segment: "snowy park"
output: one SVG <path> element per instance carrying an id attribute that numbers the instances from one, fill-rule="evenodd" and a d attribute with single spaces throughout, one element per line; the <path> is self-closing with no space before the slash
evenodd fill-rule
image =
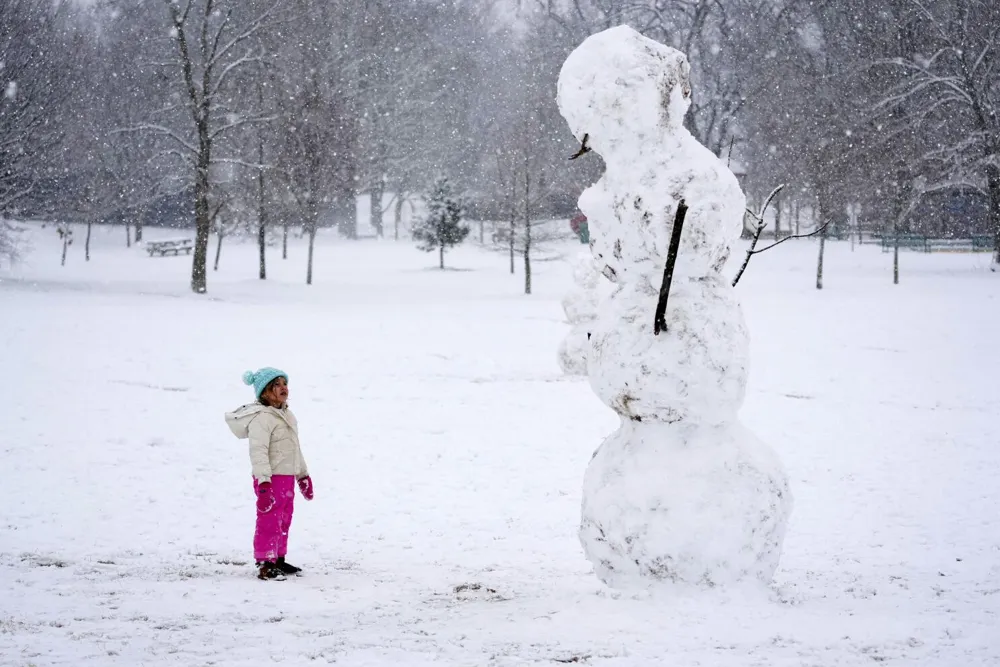
<path id="1" fill-rule="evenodd" d="M 0 417 L 5 499 L 0 505 L 0 666 L 296 665 L 506 667 L 530 665 L 788 667 L 1000 665 L 1000 354 L 1000 168 L 996 118 L 999 9 L 981 0 L 899 1 L 883 11 L 847 0 L 843 11 L 804 0 L 741 0 L 735 3 L 470 2 L 400 3 L 299 0 L 70 3 L 19 0 L 0 7 L 0 340 L 7 395 Z"/>
<path id="2" fill-rule="evenodd" d="M 287 664 L 402 665 L 514 665 L 577 663 L 593 665 L 991 665 L 1000 660 L 1000 524 L 998 359 L 993 338 L 1000 287 L 987 254 L 902 253 L 900 285 L 892 284 L 891 255 L 870 244 L 827 243 L 825 289 L 815 290 L 816 239 L 793 240 L 753 260 L 736 289 L 752 336 L 748 394 L 740 420 L 780 455 L 796 501 L 773 585 L 764 591 L 624 592 L 608 588 L 596 578 L 579 542 L 581 483 L 594 450 L 619 421 L 580 378 L 559 370 L 555 352 L 568 329 L 559 300 L 572 288 L 571 261 L 580 245 L 567 241 L 564 260 L 537 265 L 535 294 L 522 295 L 521 275 L 510 275 L 503 257 L 468 243 L 449 252 L 450 271 L 408 243 L 318 237 L 314 285 L 303 284 L 305 243 L 293 238 L 287 260 L 272 259 L 270 280 L 257 280 L 253 242 L 227 246 L 207 298 L 189 292 L 189 257 L 149 257 L 140 247 L 126 249 L 120 229 L 95 229 L 90 263 L 75 246 L 63 268 L 54 229 L 29 224 L 30 249 L 18 265 L 0 274 L 0 336 L 10 391 L 4 412 L 5 501 L 0 508 L 0 663 L 7 665 L 249 665 L 272 659 Z M 255 516 L 245 444 L 229 435 L 221 414 L 247 400 L 239 372 L 262 363 L 281 364 L 291 375 L 291 396 L 316 488 L 316 500 L 297 508 L 290 549 L 306 576 L 269 584 L 255 580 L 249 542 Z M 177 232 L 150 230 L 151 240 Z"/>

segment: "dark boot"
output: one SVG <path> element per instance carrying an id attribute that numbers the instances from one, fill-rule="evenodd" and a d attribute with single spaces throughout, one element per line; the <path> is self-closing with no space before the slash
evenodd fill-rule
<path id="1" fill-rule="evenodd" d="M 258 572 L 257 577 L 262 580 L 266 580 L 270 579 L 277 580 L 284 580 L 285 578 L 284 574 L 275 562 L 269 561 L 257 561 Z"/>
<path id="2" fill-rule="evenodd" d="M 279 557 L 275 564 L 280 571 L 285 574 L 291 575 L 300 573 L 302 570 L 301 568 L 294 566 L 286 562 L 284 557 Z"/>

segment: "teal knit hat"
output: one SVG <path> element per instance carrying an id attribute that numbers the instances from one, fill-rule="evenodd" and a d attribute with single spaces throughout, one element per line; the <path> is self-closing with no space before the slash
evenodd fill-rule
<path id="1" fill-rule="evenodd" d="M 261 394 L 270 382 L 279 377 L 284 377 L 288 383 L 288 376 L 285 372 L 275 368 L 269 367 L 264 367 L 255 371 L 247 371 L 242 375 L 243 382 L 247 385 L 253 385 L 256 399 L 260 399 Z"/>

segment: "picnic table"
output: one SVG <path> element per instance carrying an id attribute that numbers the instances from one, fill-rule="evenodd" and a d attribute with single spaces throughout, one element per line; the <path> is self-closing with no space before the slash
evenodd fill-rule
<path id="1" fill-rule="evenodd" d="M 149 241 L 144 245 L 151 258 L 155 255 L 161 256 L 172 255 L 178 255 L 182 252 L 189 255 L 193 250 L 193 240 L 189 238 L 171 239 L 155 241 Z"/>

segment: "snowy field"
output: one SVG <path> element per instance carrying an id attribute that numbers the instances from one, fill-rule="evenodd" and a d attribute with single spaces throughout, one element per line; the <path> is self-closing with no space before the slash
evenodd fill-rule
<path id="1" fill-rule="evenodd" d="M 121 230 L 96 230 L 91 263 L 83 262 L 81 229 L 64 268 L 59 265 L 59 241 L 51 227 L 31 230 L 23 264 L 0 272 L 0 356 L 5 377 L 0 437 L 0 665 L 313 665 L 658 665 L 751 666 L 933 665 L 969 667 L 1000 664 L 1000 290 L 1000 275 L 989 272 L 989 255 L 903 253 L 901 285 L 892 285 L 890 256 L 871 246 L 829 243 L 824 291 L 814 290 L 816 243 L 794 241 L 754 259 L 738 288 L 752 333 L 753 364 L 743 421 L 780 454 L 789 472 L 796 503 L 775 584 L 768 592 L 622 594 L 604 588 L 593 575 L 576 537 L 583 472 L 594 449 L 617 422 L 581 379 L 561 376 L 554 353 L 567 328 L 558 300 L 571 287 L 568 262 L 536 264 L 534 296 L 522 295 L 523 275 L 509 276 L 505 257 L 468 245 L 447 255 L 448 272 L 408 242 L 318 240 L 314 286 L 305 286 L 305 245 L 296 239 L 286 261 L 272 248 L 268 282 L 257 281 L 253 245 L 226 245 L 205 297 L 189 293 L 190 257 L 150 258 L 139 248 L 125 249 Z M 312 504 L 298 499 L 288 560 L 306 568 L 306 577 L 263 583 L 253 577 L 251 546 L 254 512 L 246 444 L 231 437 L 221 415 L 251 398 L 239 374 L 265 364 L 289 371 L 291 396 L 317 493 Z"/>

